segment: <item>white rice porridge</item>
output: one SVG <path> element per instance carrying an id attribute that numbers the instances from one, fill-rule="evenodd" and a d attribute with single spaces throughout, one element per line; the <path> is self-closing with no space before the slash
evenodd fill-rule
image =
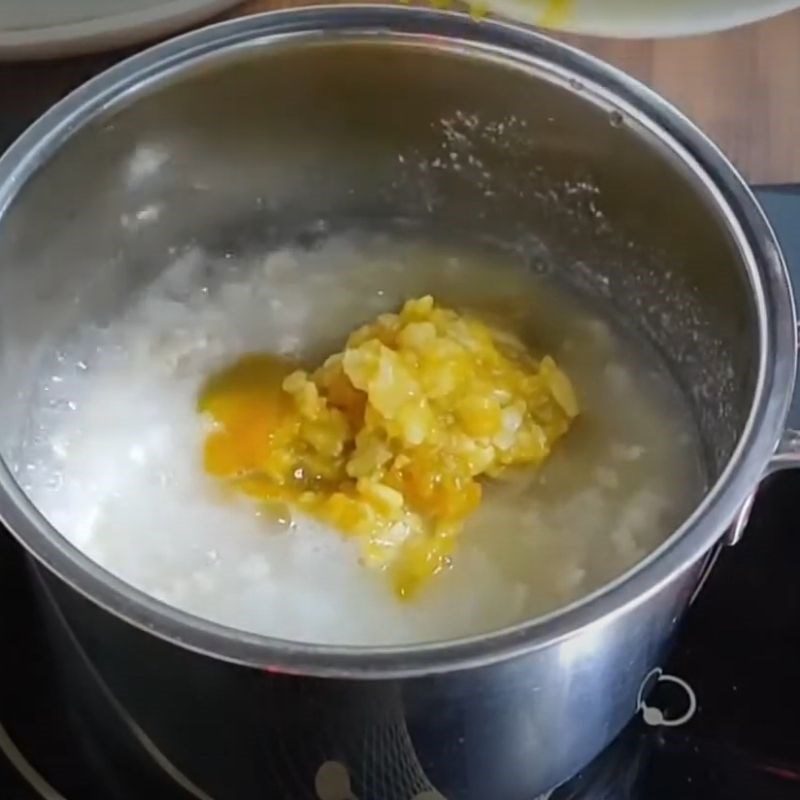
<path id="1" fill-rule="evenodd" d="M 41 384 L 17 477 L 40 509 L 85 554 L 132 585 L 180 609 L 234 627 L 292 640 L 357 645 L 395 644 L 457 637 L 503 626 L 559 608 L 612 580 L 656 548 L 686 516 L 702 492 L 703 480 L 691 420 L 666 372 L 651 352 L 632 347 L 591 308 L 555 288 L 551 280 L 479 252 L 353 234 L 330 238 L 314 248 L 291 247 L 254 259 L 212 259 L 197 250 L 181 256 L 109 326 L 83 329 L 61 353 Z M 540 471 L 488 486 L 481 507 L 468 522 L 452 564 L 411 601 L 399 601 L 382 573 L 360 566 L 355 543 L 310 519 L 296 518 L 289 522 L 250 501 L 233 498 L 203 471 L 201 452 L 207 423 L 196 413 L 197 394 L 208 375 L 248 351 L 268 351 L 315 362 L 339 347 L 355 326 L 426 292 L 446 304 L 496 316 L 526 338 L 533 349 L 552 353 L 576 386 L 583 414 Z"/>

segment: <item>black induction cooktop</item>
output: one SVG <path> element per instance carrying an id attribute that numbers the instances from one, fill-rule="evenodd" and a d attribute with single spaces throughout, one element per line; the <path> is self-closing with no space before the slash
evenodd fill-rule
<path id="1" fill-rule="evenodd" d="M 651 677 L 654 690 L 622 736 L 578 776 L 549 795 L 549 800 L 799 800 L 800 788 L 800 541 L 795 521 L 800 513 L 800 474 L 785 473 L 763 486 L 744 538 L 736 547 L 724 549 L 704 590 L 688 614 L 671 660 Z M 135 766 L 119 760 L 83 726 L 76 701 L 55 677 L 59 670 L 45 639 L 24 554 L 5 531 L 0 532 L 0 800 L 141 800 L 145 797 L 168 800 L 208 796 L 181 785 L 156 756 L 145 751 Z M 796 282 L 800 286 L 800 186 L 760 188 L 757 193 L 779 235 Z M 7 115 L 0 115 L 0 150 L 13 138 Z M 81 80 L 89 67 L 76 61 L 70 67 Z M 16 130 L 32 115 L 26 104 Z M 793 417 L 800 426 L 800 407 L 794 408 Z"/>

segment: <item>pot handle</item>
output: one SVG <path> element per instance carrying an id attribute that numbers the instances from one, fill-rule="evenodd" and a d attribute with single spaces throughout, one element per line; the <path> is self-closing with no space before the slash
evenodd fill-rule
<path id="1" fill-rule="evenodd" d="M 800 468 L 800 425 L 796 428 L 787 428 L 780 440 L 765 472 L 765 478 L 778 472 L 790 469 Z M 726 545 L 735 545 L 740 541 L 747 526 L 756 496 L 755 491 L 746 500 L 739 511 L 733 524 L 723 540 Z M 800 390 L 800 383 L 796 392 L 796 399 Z"/>
<path id="2" fill-rule="evenodd" d="M 787 428 L 782 437 L 768 465 L 767 471 L 767 475 L 787 469 L 791 469 L 800 467 L 800 426 L 797 428 Z"/>
<path id="3" fill-rule="evenodd" d="M 800 378 L 794 388 L 794 394 L 787 420 L 787 427 L 782 436 L 768 465 L 765 477 L 777 472 L 787 469 L 800 468 Z M 798 357 L 800 357 L 800 324 L 798 324 L 796 340 Z"/>
<path id="4" fill-rule="evenodd" d="M 778 443 L 765 471 L 764 478 L 785 470 L 800 468 L 800 379 L 795 386 L 786 428 Z M 728 545 L 735 545 L 740 541 L 745 531 L 756 496 L 755 491 L 743 504 L 732 526 L 722 541 Z M 800 358 L 800 325 L 798 325 L 797 336 L 797 351 Z"/>

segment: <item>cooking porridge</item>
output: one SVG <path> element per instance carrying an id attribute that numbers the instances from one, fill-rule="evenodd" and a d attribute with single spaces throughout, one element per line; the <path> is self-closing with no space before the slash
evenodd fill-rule
<path id="1" fill-rule="evenodd" d="M 498 253 L 354 232 L 245 258 L 216 258 L 195 250 L 183 254 L 110 325 L 85 329 L 61 352 L 40 388 L 18 476 L 38 508 L 83 552 L 116 575 L 169 604 L 226 625 L 292 640 L 353 645 L 400 644 L 475 634 L 550 612 L 608 583 L 656 548 L 685 518 L 705 488 L 692 420 L 659 357 L 622 326 L 610 327 L 602 308 Z"/>

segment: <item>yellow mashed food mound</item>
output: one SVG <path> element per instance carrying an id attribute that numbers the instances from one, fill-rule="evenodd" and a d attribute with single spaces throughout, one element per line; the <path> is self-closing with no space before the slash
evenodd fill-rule
<path id="1" fill-rule="evenodd" d="M 344 348 L 310 373 L 272 355 L 250 354 L 206 382 L 198 407 L 215 421 L 204 445 L 204 468 L 239 492 L 262 501 L 288 504 L 358 539 L 364 564 L 387 570 L 398 595 L 407 598 L 449 563 L 465 519 L 481 501 L 481 476 L 496 477 L 509 468 L 540 465 L 577 415 L 578 405 L 571 383 L 551 357 L 535 359 L 514 335 L 492 329 L 482 321 L 436 305 L 432 296 L 407 301 L 399 314 L 385 314 L 351 333 Z"/>

